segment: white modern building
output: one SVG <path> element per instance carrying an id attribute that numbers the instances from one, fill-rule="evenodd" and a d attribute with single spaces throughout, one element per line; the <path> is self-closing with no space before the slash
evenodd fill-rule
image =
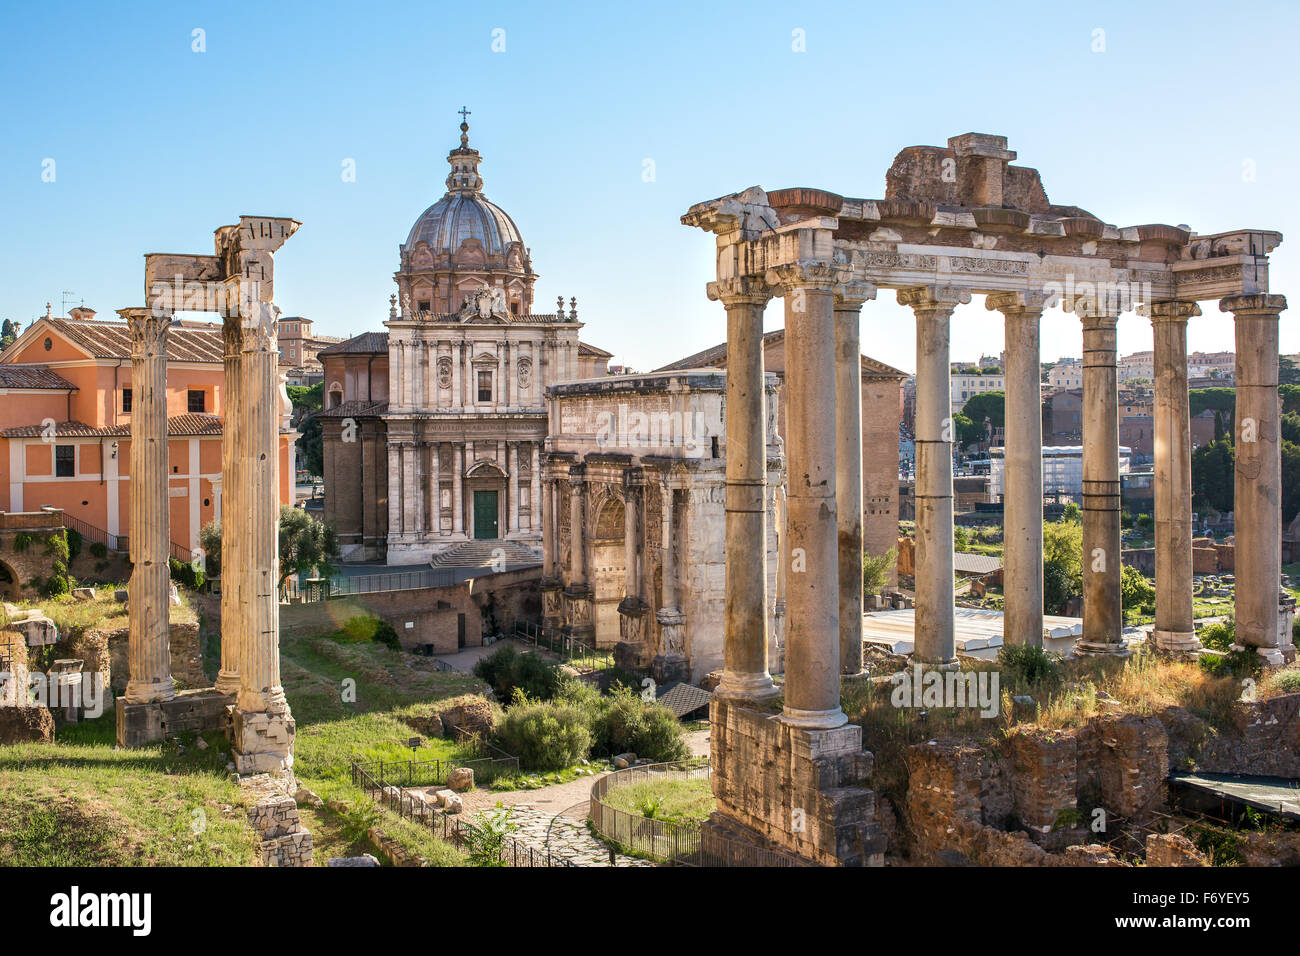
<path id="1" fill-rule="evenodd" d="M 1068 495 L 1077 500 L 1081 500 L 1083 495 L 1082 478 L 1083 446 L 1079 445 L 1062 446 L 1042 446 L 1043 495 L 1058 494 Z M 1004 492 L 1005 448 L 996 447 L 989 450 L 991 459 L 989 493 L 991 501 L 999 501 Z M 1119 474 L 1128 474 L 1130 466 L 1131 447 L 1120 445 L 1119 450 Z"/>

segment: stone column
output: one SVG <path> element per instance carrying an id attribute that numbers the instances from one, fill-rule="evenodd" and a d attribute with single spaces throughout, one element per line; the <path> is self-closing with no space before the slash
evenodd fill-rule
<path id="1" fill-rule="evenodd" d="M 168 479 L 167 366 L 167 339 L 172 316 L 156 314 L 149 309 L 133 308 L 118 311 L 128 323 L 132 342 L 132 396 L 129 499 L 131 522 L 129 545 L 133 566 L 129 591 L 129 679 L 125 692 L 125 702 L 132 705 L 173 699 L 176 685 L 171 673 L 169 630 L 169 568 L 170 548 Z"/>
<path id="2" fill-rule="evenodd" d="M 674 551 L 676 535 L 674 504 L 674 492 L 669 478 L 666 474 L 660 487 L 661 501 L 661 584 L 660 607 L 655 618 L 660 626 L 659 652 L 652 663 L 652 675 L 657 682 L 666 683 L 671 679 L 684 679 L 683 671 L 689 672 L 685 665 L 685 616 L 680 607 L 677 566 Z"/>
<path id="3" fill-rule="evenodd" d="M 725 544 L 725 592 L 724 669 L 716 694 L 734 699 L 765 700 L 779 694 L 767 669 L 767 596 L 765 488 L 766 482 L 765 387 L 762 318 L 771 291 L 757 279 L 735 279 L 709 284 L 709 297 L 723 302 L 727 313 Z M 666 606 L 677 608 L 676 600 Z"/>
<path id="4" fill-rule="evenodd" d="M 862 674 L 863 539 L 862 377 L 860 335 L 860 312 L 863 302 L 875 297 L 875 286 L 857 281 L 836 289 L 834 312 L 836 471 L 836 501 L 838 532 L 838 577 L 841 674 L 854 676 Z"/>
<path id="5" fill-rule="evenodd" d="M 239 651 L 244 641 L 241 632 L 246 622 L 242 612 L 244 604 L 244 564 L 239 550 L 244 536 L 233 532 L 239 517 L 244 514 L 242 469 L 224 466 L 237 462 L 236 439 L 238 425 L 245 418 L 240 394 L 243 327 L 238 316 L 225 316 L 223 323 L 223 353 L 222 510 L 233 518 L 227 527 L 224 523 L 221 541 L 221 665 L 215 688 L 221 694 L 232 696 L 239 692 Z"/>
<path id="6" fill-rule="evenodd" d="M 553 495 L 554 497 L 553 480 L 548 477 L 545 481 L 543 489 L 542 510 L 543 578 L 553 578 L 557 576 L 556 568 L 557 558 L 554 537 L 554 529 L 557 523 L 554 508 Z"/>
<path id="7" fill-rule="evenodd" d="M 428 521 L 430 532 L 436 537 L 441 537 L 442 533 L 441 524 L 441 500 L 440 496 L 441 484 L 441 443 L 435 442 L 430 445 L 430 493 L 429 498 Z"/>
<path id="8" fill-rule="evenodd" d="M 1231 296 L 1220 301 L 1220 310 L 1234 313 L 1236 340 L 1235 474 L 1234 495 L 1235 569 L 1236 580 L 1235 627 L 1236 647 L 1251 648 L 1273 666 L 1283 663 L 1289 642 L 1280 640 L 1279 616 L 1281 515 L 1280 508 L 1280 408 L 1278 390 L 1279 356 L 1279 315 L 1286 307 L 1285 296 L 1270 294 Z"/>
<path id="9" fill-rule="evenodd" d="M 575 589 L 586 585 L 585 520 L 584 496 L 585 486 L 582 465 L 575 465 L 570 468 L 570 557 L 568 570 L 570 587 Z"/>
<path id="10" fill-rule="evenodd" d="M 453 444 L 454 456 L 454 472 L 452 478 L 453 504 L 453 525 L 452 534 L 457 535 L 462 534 L 464 529 L 463 499 L 464 448 L 463 443 L 458 442 Z"/>
<path id="11" fill-rule="evenodd" d="M 429 474 L 427 466 L 428 446 L 422 441 L 417 441 L 412 444 L 414 477 L 413 488 L 415 494 L 414 511 L 414 530 L 417 536 L 424 536 L 428 530 L 426 507 L 426 502 Z"/>
<path id="12" fill-rule="evenodd" d="M 1080 655 L 1128 655 L 1127 647 L 1122 638 L 1120 492 L 1118 438 L 1118 404 L 1116 350 L 1116 311 L 1092 300 L 1080 300 L 1072 307 L 1083 323 L 1083 435 L 1082 465 L 1083 477 L 1083 634 L 1074 651 Z"/>
<path id="13" fill-rule="evenodd" d="M 914 660 L 942 668 L 956 668 L 954 625 L 953 501 L 952 458 L 955 436 L 951 405 L 949 349 L 950 319 L 957 305 L 970 302 L 970 290 L 942 285 L 898 291 L 899 304 L 912 307 L 916 320 L 916 406 L 915 417 L 916 473 L 915 496 L 916 523 Z"/>
<path id="14" fill-rule="evenodd" d="M 625 601 L 640 599 L 638 565 L 640 554 L 639 528 L 640 524 L 639 506 L 640 488 L 625 483 L 625 511 L 624 515 L 625 533 Z"/>
<path id="15" fill-rule="evenodd" d="M 791 725 L 811 729 L 830 729 L 844 725 L 847 720 L 839 705 L 839 654 L 840 648 L 836 487 L 836 382 L 833 290 L 837 284 L 837 272 L 827 265 L 785 265 L 769 272 L 768 282 L 780 288 L 785 301 L 785 357 L 788 398 L 788 553 L 781 558 L 790 562 L 787 601 L 788 613 L 784 720 Z M 761 565 L 766 542 L 759 538 L 747 560 Z"/>
<path id="16" fill-rule="evenodd" d="M 1043 511 L 1040 336 L 1040 321 L 1046 298 L 1042 292 L 996 293 L 986 297 L 986 308 L 1003 313 L 1006 359 L 1004 524 L 1004 644 L 1043 646 Z"/>
<path id="17" fill-rule="evenodd" d="M 387 441 L 388 469 L 387 473 L 388 491 L 388 534 L 390 543 L 396 543 L 400 538 L 402 526 L 401 499 L 402 495 L 401 474 L 401 451 L 400 444 L 389 434 Z"/>
<path id="18" fill-rule="evenodd" d="M 530 534 L 536 534 L 540 531 L 538 524 L 541 519 L 541 482 L 540 443 L 534 441 L 531 445 L 530 480 Z"/>
<path id="19" fill-rule="evenodd" d="M 1156 612 L 1153 636 L 1156 647 L 1170 651 L 1190 651 L 1201 647 L 1194 629 L 1192 585 L 1193 581 L 1191 452 L 1187 354 L 1187 319 L 1202 312 L 1195 301 L 1154 302 L 1149 309 L 1154 338 L 1154 472 Z"/>
<path id="20" fill-rule="evenodd" d="M 520 488 L 518 470 L 518 441 L 507 441 L 507 457 L 510 476 L 508 488 L 509 500 L 507 535 L 516 534 L 519 529 L 519 500 Z"/>

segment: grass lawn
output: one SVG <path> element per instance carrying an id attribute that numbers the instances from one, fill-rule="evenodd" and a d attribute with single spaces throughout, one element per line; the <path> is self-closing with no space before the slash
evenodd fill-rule
<path id="1" fill-rule="evenodd" d="M 246 822 L 243 791 L 229 780 L 225 768 L 227 743 L 219 732 L 207 735 L 208 750 L 200 750 L 190 737 L 135 750 L 114 750 L 114 718 L 111 714 L 65 729 L 53 744 L 25 744 L 0 747 L 0 857 L 7 865 L 30 866 L 193 866 L 254 865 L 257 838 Z"/>
<path id="2" fill-rule="evenodd" d="M 696 823 L 707 819 L 716 807 L 708 776 L 692 779 L 651 780 L 615 786 L 608 791 L 603 802 L 610 807 L 648 818 L 673 823 Z"/>
<path id="3" fill-rule="evenodd" d="M 13 865 L 247 866 L 257 864 L 257 836 L 246 823 L 244 790 L 228 779 L 229 744 L 221 733 L 205 734 L 207 749 L 199 749 L 192 735 L 133 751 L 114 750 L 115 719 L 111 713 L 95 720 L 60 728 L 54 743 L 0 746 L 0 860 Z M 297 724 L 294 771 L 301 783 L 335 805 L 299 810 L 313 834 L 315 862 L 324 866 L 329 857 L 376 851 L 365 834 L 371 825 L 435 865 L 464 865 L 462 852 L 435 838 L 430 830 L 377 806 L 350 781 L 348 757 L 402 761 L 413 757 L 405 743 L 414 736 L 426 737 L 415 758 L 459 761 L 464 751 L 453 741 L 428 738 L 401 719 L 434 701 L 487 689 L 473 676 L 437 671 L 434 662 L 371 642 L 345 644 L 322 636 L 284 637 L 281 643 L 282 678 Z M 36 601 L 60 628 L 127 625 L 125 609 L 107 591 L 93 603 L 64 598 Z M 197 620 L 192 596 L 182 589 L 183 606 L 170 608 L 173 622 Z M 220 663 L 219 635 L 206 632 L 205 660 Z"/>

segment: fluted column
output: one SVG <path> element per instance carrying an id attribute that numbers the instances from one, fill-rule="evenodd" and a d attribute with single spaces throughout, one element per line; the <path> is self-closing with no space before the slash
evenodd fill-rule
<path id="1" fill-rule="evenodd" d="M 431 534 L 436 537 L 442 537 L 441 520 L 441 500 L 440 496 L 441 482 L 441 445 L 437 441 L 430 445 L 429 451 L 430 457 L 430 488 L 428 514 L 428 527 Z"/>
<path id="2" fill-rule="evenodd" d="M 838 576 L 840 647 L 840 670 L 845 676 L 862 674 L 863 544 L 862 374 L 860 336 L 860 311 L 864 302 L 875 297 L 875 285 L 856 281 L 837 288 L 834 309 L 836 460 L 836 499 L 838 530 Z"/>
<path id="3" fill-rule="evenodd" d="M 454 471 L 452 477 L 453 507 L 453 534 L 458 535 L 463 534 L 464 524 L 463 491 L 464 457 L 464 444 L 456 441 L 453 445 L 454 457 Z"/>
<path id="4" fill-rule="evenodd" d="M 1202 314 L 1198 304 L 1191 301 L 1154 302 L 1149 309 L 1154 339 L 1154 490 L 1156 606 L 1154 640 L 1158 648 L 1173 651 L 1195 650 L 1201 645 L 1195 633 L 1193 612 L 1192 493 L 1190 411 L 1186 341 L 1188 317 Z"/>
<path id="5" fill-rule="evenodd" d="M 641 491 L 640 487 L 625 484 L 624 520 L 625 528 L 625 600 L 639 598 L 638 564 L 640 553 L 639 535 L 640 521 L 640 505 Z"/>
<path id="6" fill-rule="evenodd" d="M 241 633 L 247 622 L 243 613 L 245 586 L 245 564 L 240 551 L 245 538 L 234 530 L 244 512 L 244 476 L 242 469 L 235 467 L 237 431 L 244 414 L 241 396 L 242 326 L 238 316 L 226 316 L 223 322 L 223 346 L 222 511 L 230 520 L 222 520 L 221 553 L 221 667 L 214 689 L 225 695 L 236 695 L 239 690 L 239 652 L 245 640 Z"/>
<path id="7" fill-rule="evenodd" d="M 1085 306 L 1082 301 L 1072 307 L 1083 323 L 1083 506 L 1083 636 L 1076 644 L 1076 655 L 1105 654 L 1122 656 L 1129 653 L 1122 637 L 1120 488 L 1118 442 L 1118 400 L 1116 354 L 1117 313 L 1100 302 Z"/>
<path id="8" fill-rule="evenodd" d="M 950 320 L 956 306 L 970 301 L 970 290 L 947 286 L 931 286 L 898 291 L 898 304 L 912 307 L 916 321 L 916 409 L 915 414 L 916 474 L 915 497 L 916 525 L 914 658 L 920 662 L 944 668 L 956 667 L 953 539 L 954 529 L 952 459 L 955 434 L 951 405 L 949 352 Z"/>
<path id="9" fill-rule="evenodd" d="M 570 588 L 575 589 L 585 587 L 587 580 L 585 509 L 585 483 L 582 466 L 576 465 L 570 468 L 570 559 L 568 571 Z"/>
<path id="10" fill-rule="evenodd" d="M 260 314 L 244 318 L 241 389 L 243 417 L 238 427 L 236 445 L 246 473 L 245 525 L 247 601 L 244 611 L 248 621 L 240 654 L 240 689 L 237 708 L 245 712 L 287 713 L 288 707 L 280 680 L 278 595 L 279 433 L 277 307 L 268 302 L 258 304 Z"/>
<path id="11" fill-rule="evenodd" d="M 727 315 L 725 534 L 725 588 L 724 669 L 716 693 L 726 698 L 756 700 L 769 699 L 778 693 L 767 668 L 766 487 L 765 385 L 762 318 L 771 291 L 759 280 L 734 279 L 709 284 L 709 297 L 723 302 Z"/>
<path id="12" fill-rule="evenodd" d="M 127 703 L 136 704 L 173 699 L 176 687 L 171 672 L 169 633 L 169 561 L 170 553 L 166 376 L 168 331 L 173 318 L 147 309 L 133 308 L 118 311 L 128 323 L 132 342 L 132 396 L 129 499 L 131 523 L 129 544 L 133 566 L 129 591 L 129 679 L 124 696 Z"/>
<path id="13" fill-rule="evenodd" d="M 827 265 L 788 265 L 768 272 L 768 281 L 780 287 L 785 306 L 785 357 L 788 398 L 788 553 L 782 557 L 790 562 L 787 602 L 788 613 L 784 721 L 809 729 L 828 729 L 843 725 L 847 719 L 839 706 L 840 648 L 836 487 L 836 384 L 833 292 L 837 284 L 837 273 Z M 761 564 L 762 545 L 748 560 Z"/>
<path id="14" fill-rule="evenodd" d="M 1220 310 L 1234 313 L 1236 342 L 1236 381 L 1234 518 L 1236 593 L 1235 602 L 1235 647 L 1252 648 L 1272 665 L 1283 663 L 1279 630 L 1280 546 L 1281 535 L 1280 408 L 1278 389 L 1279 357 L 1279 315 L 1286 307 L 1285 296 L 1272 294 L 1231 296 L 1220 301 Z"/>
<path id="15" fill-rule="evenodd" d="M 1040 322 L 1046 296 L 1038 291 L 988 295 L 985 308 L 1003 313 L 1006 360 L 1005 389 L 1004 582 L 1004 644 L 1043 646 L 1043 504 L 1041 407 Z"/>
<path id="16" fill-rule="evenodd" d="M 462 350 L 463 346 L 461 342 L 452 342 L 451 347 L 452 369 L 452 385 L 450 398 L 450 405 L 453 410 L 460 410 L 463 406 L 462 374 L 463 370 Z"/>
<path id="17" fill-rule="evenodd" d="M 390 544 L 395 544 L 400 538 L 402 527 L 402 486 L 401 463 L 401 445 L 389 434 L 386 445 L 388 461 L 387 479 L 388 489 L 388 535 Z"/>

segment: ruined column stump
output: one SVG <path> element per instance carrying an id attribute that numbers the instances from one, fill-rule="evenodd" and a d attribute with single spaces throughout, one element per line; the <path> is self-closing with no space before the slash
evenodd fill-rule
<path id="1" fill-rule="evenodd" d="M 117 697 L 114 708 L 117 744 L 123 747 L 140 747 L 186 732 L 200 733 L 225 730 L 228 720 L 226 712 L 229 698 L 210 688 L 177 692 L 171 699 L 137 703 L 130 702 L 124 697 Z"/>
<path id="2" fill-rule="evenodd" d="M 791 853 L 815 864 L 829 866 L 882 866 L 886 839 L 875 818 L 875 792 L 867 787 L 873 767 L 873 754 L 862 749 L 861 728 L 853 723 L 827 730 L 792 726 L 776 713 L 757 710 L 715 696 L 710 706 L 712 768 L 711 781 L 718 808 L 702 828 L 702 841 L 707 849 L 713 836 L 747 840 L 761 847 Z"/>
<path id="3" fill-rule="evenodd" d="M 228 708 L 230 716 L 230 734 L 236 771 L 241 777 L 263 773 L 274 775 L 290 772 L 293 764 L 293 744 L 296 728 L 295 721 L 287 709 L 282 713 L 266 711 L 246 711 L 232 705 Z"/>

